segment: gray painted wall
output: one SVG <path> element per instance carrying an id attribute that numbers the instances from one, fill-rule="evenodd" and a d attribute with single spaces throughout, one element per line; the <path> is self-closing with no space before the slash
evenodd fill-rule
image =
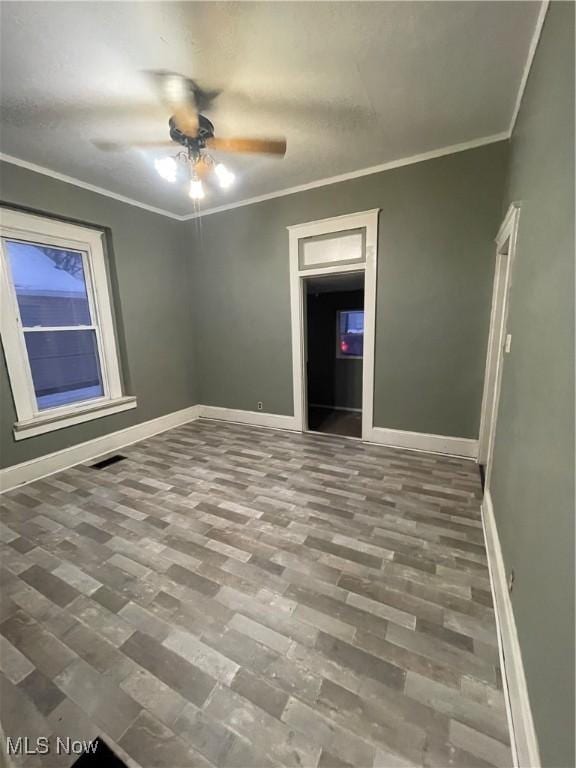
<path id="1" fill-rule="evenodd" d="M 466 437 L 477 436 L 492 272 L 492 237 L 498 222 L 506 145 L 502 143 L 206 217 L 203 221 L 178 222 L 9 164 L 2 164 L 2 200 L 10 204 L 107 228 L 118 331 L 128 392 L 138 395 L 138 409 L 17 442 L 12 435 L 15 413 L 3 357 L 0 363 L 0 466 L 10 466 L 197 403 L 254 410 L 259 399 L 270 413 L 292 414 L 292 383 L 287 225 L 381 206 L 378 290 L 375 420 L 381 426 Z"/>
<path id="2" fill-rule="evenodd" d="M 118 333 L 127 392 L 138 397 L 137 409 L 16 442 L 11 431 L 16 417 L 3 354 L 0 363 L 0 466 L 9 466 L 196 404 L 190 299 L 193 282 L 190 261 L 181 236 L 181 223 L 3 162 L 2 167 L 2 203 L 25 206 L 47 214 L 89 223 L 108 230 L 108 246 Z"/>
<path id="3" fill-rule="evenodd" d="M 505 358 L 495 450 L 492 493 L 497 523 L 507 570 L 514 569 L 516 578 L 512 599 L 543 763 L 546 768 L 574 767 L 574 214 L 574 3 L 553 2 L 549 9 L 512 140 L 510 169 L 506 200 L 521 202 L 518 245 L 513 273 L 508 328 L 512 335 L 512 353 Z"/>
<path id="4" fill-rule="evenodd" d="M 379 258 L 377 297 L 375 420 L 377 426 L 475 439 L 478 433 L 493 272 L 493 240 L 500 222 L 507 146 L 504 142 L 216 214 L 187 223 L 190 255 L 194 257 L 195 292 L 194 297 L 200 401 L 206 404 L 254 411 L 261 400 L 265 411 L 289 415 L 293 413 L 288 246 L 287 225 L 380 207 Z"/>
<path id="5" fill-rule="evenodd" d="M 337 339 L 336 341 L 337 315 L 338 310 L 362 309 L 364 305 L 364 291 L 341 291 L 307 295 L 308 387 L 308 404 L 357 409 L 362 409 L 362 372 L 363 360 L 356 358 L 339 358 L 336 354 Z"/>

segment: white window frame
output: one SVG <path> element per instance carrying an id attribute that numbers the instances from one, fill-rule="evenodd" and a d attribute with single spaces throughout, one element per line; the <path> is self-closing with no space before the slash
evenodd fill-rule
<path id="1" fill-rule="evenodd" d="M 17 417 L 14 427 L 14 438 L 19 440 L 137 407 L 136 397 L 124 396 L 117 348 L 102 231 L 28 213 L 3 208 L 0 212 L 0 299 L 1 305 L 0 330 Z M 16 294 L 4 245 L 4 238 L 52 246 L 82 252 L 84 273 L 92 323 L 88 326 L 69 326 L 73 330 L 93 330 L 96 335 L 104 396 L 84 401 L 40 410 L 37 404 Z M 65 326 L 58 326 L 58 331 L 67 330 Z M 50 331 L 49 326 L 37 330 Z"/>
<path id="2" fill-rule="evenodd" d="M 356 309 L 344 309 L 336 310 L 336 358 L 344 360 L 359 360 L 363 359 L 363 355 L 357 355 L 345 354 L 340 351 L 340 315 L 345 312 L 364 312 L 364 308 L 358 308 Z"/>

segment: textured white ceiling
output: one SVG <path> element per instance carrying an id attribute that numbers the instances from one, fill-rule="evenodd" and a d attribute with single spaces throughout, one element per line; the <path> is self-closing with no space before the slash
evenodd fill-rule
<path id="1" fill-rule="evenodd" d="M 285 135 L 289 147 L 284 160 L 250 156 L 228 156 L 226 162 L 238 177 L 231 190 L 209 189 L 202 207 L 210 208 L 506 131 L 510 123 L 540 5 L 536 2 L 240 2 L 236 3 L 200 2 L 2 2 L 1 63 L 2 111 L 0 150 L 7 154 L 181 216 L 194 210 L 185 188 L 164 182 L 154 171 L 153 160 L 163 152 L 133 149 L 121 154 L 106 154 L 94 147 L 89 139 L 162 139 L 167 136 L 167 117 L 141 71 L 162 68 L 191 76 L 207 87 L 224 89 L 209 117 L 214 121 L 217 135 Z"/>

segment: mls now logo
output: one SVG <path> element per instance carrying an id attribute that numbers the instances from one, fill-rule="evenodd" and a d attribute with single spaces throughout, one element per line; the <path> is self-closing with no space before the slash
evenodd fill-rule
<path id="1" fill-rule="evenodd" d="M 50 742 L 48 737 L 39 737 L 35 739 L 20 736 L 16 738 L 12 737 L 6 737 L 6 749 L 8 755 L 47 755 L 50 751 Z"/>
<path id="2" fill-rule="evenodd" d="M 78 755 L 84 753 L 95 753 L 98 747 L 98 740 L 91 741 L 75 739 L 68 737 L 62 738 L 57 736 L 56 743 L 56 754 L 71 754 Z"/>
<path id="3" fill-rule="evenodd" d="M 6 750 L 8 755 L 45 755 L 51 752 L 51 745 L 49 737 L 39 737 L 35 739 L 19 736 L 21 737 L 6 737 Z M 58 754 L 70 754 L 79 755 L 86 752 L 95 753 L 98 747 L 98 740 L 91 741 L 76 739 L 56 737 L 55 752 Z"/>

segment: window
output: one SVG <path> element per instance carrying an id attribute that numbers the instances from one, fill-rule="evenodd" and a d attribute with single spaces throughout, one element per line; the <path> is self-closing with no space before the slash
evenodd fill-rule
<path id="1" fill-rule="evenodd" d="M 365 261 L 365 251 L 366 229 L 355 229 L 304 238 L 300 238 L 298 243 L 299 255 L 299 266 L 300 270 L 311 269 L 336 264 L 349 264 Z"/>
<path id="2" fill-rule="evenodd" d="M 337 358 L 363 358 L 364 329 L 364 310 L 342 310 L 337 312 Z"/>
<path id="3" fill-rule="evenodd" d="M 135 398 L 123 396 L 108 287 L 108 281 L 101 233 L 96 230 L 14 211 L 3 210 L 0 232 L 2 264 L 2 338 L 18 420 L 15 426 L 15 438 L 20 439 L 135 407 Z"/>

